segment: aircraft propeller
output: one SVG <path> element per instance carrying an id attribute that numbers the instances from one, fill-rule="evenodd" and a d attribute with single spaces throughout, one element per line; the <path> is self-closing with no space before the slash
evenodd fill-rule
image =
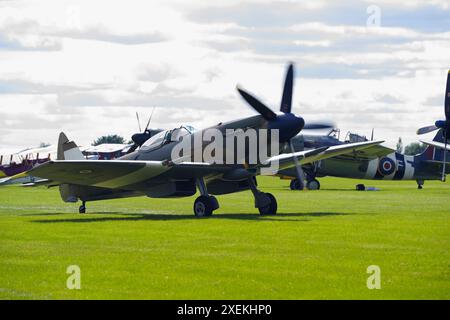
<path id="1" fill-rule="evenodd" d="M 444 104 L 445 120 L 440 120 L 436 121 L 434 125 L 423 127 L 417 130 L 417 134 L 421 135 L 427 133 L 437 130 L 442 129 L 442 133 L 444 138 L 444 154 L 443 161 L 442 176 L 441 181 L 445 182 L 446 161 L 447 151 L 446 152 L 448 142 L 446 141 L 450 136 L 450 70 L 449 70 L 447 79 L 445 97 Z"/>
<path id="2" fill-rule="evenodd" d="M 306 124 L 303 118 L 291 112 L 292 106 L 292 101 L 294 74 L 294 67 L 292 63 L 288 67 L 286 74 L 280 108 L 281 114 L 277 114 L 255 97 L 241 88 L 237 87 L 237 90 L 247 103 L 260 114 L 268 122 L 267 127 L 269 129 L 279 129 L 279 142 L 288 142 L 292 153 L 296 153 L 291 139 L 295 137 L 302 129 L 308 129 L 312 130 L 334 128 L 334 125 L 326 122 L 310 123 Z M 304 175 L 303 170 L 297 158 L 293 157 L 297 173 L 297 177 L 300 184 L 300 190 L 302 190 L 304 185 Z"/>
<path id="3" fill-rule="evenodd" d="M 143 132 L 141 129 L 141 126 L 138 112 L 136 112 L 136 115 L 140 132 L 132 135 L 132 140 L 134 143 L 127 152 L 130 153 L 134 151 L 144 143 L 155 133 L 148 129 L 155 109 L 155 107 L 153 107 L 152 111 L 145 128 Z"/>
<path id="4" fill-rule="evenodd" d="M 139 117 L 139 113 L 137 112 L 136 111 L 136 116 L 138 124 L 139 130 L 139 132 L 142 132 L 140 121 Z"/>

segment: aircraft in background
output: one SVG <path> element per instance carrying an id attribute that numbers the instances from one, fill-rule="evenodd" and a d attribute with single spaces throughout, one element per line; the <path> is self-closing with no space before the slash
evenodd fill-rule
<path id="1" fill-rule="evenodd" d="M 277 199 L 271 194 L 260 191 L 257 187 L 256 176 L 260 175 L 262 170 L 275 163 L 281 168 L 297 167 L 342 154 L 352 154 L 358 151 L 382 143 L 382 141 L 368 141 L 335 146 L 317 148 L 305 151 L 278 154 L 280 150 L 263 161 L 259 160 L 253 165 L 246 160 L 251 157 L 250 146 L 246 145 L 245 152 L 236 155 L 236 159 L 233 164 L 221 164 L 205 161 L 196 161 L 195 154 L 203 154 L 209 143 L 203 140 L 203 133 L 213 129 L 225 138 L 230 130 L 239 135 L 249 128 L 273 130 L 279 133 L 280 148 L 284 148 L 303 129 L 311 129 L 322 124 L 306 124 L 303 118 L 292 113 L 293 65 L 290 65 L 287 71 L 280 108 L 280 113 L 276 113 L 256 98 L 242 89 L 236 88 L 243 98 L 259 115 L 239 119 L 207 128 L 197 132 L 191 127 L 185 126 L 160 132 L 144 142 L 139 149 L 113 161 L 91 160 L 84 159 L 76 144 L 61 133 L 58 144 L 58 158 L 31 169 L 28 174 L 48 179 L 48 186 L 58 186 L 63 200 L 67 202 L 83 201 L 78 212 L 86 213 L 86 202 L 99 200 L 137 196 L 145 196 L 158 198 L 185 197 L 195 195 L 197 188 L 201 195 L 194 201 L 194 214 L 199 217 L 211 215 L 219 206 L 217 199 L 213 196 L 247 190 L 251 190 L 255 200 L 255 206 L 261 214 L 277 214 Z M 173 149 L 185 141 L 193 142 L 189 157 L 172 158 Z M 270 140 L 262 147 L 269 151 L 274 141 Z M 222 149 L 223 155 L 227 153 L 226 147 Z M 200 138 L 201 144 L 195 143 Z"/>
<path id="2" fill-rule="evenodd" d="M 25 186 L 37 186 L 46 183 L 47 179 L 41 179 L 28 175 L 21 174 L 30 170 L 36 165 L 44 163 L 57 158 L 57 147 L 50 145 L 42 148 L 29 148 L 12 154 L 4 155 L 0 155 L 0 185 L 13 184 L 22 184 Z M 81 147 L 79 148 L 85 158 L 91 160 L 114 160 L 134 151 L 152 136 L 163 130 L 159 129 L 148 129 L 153 114 L 154 108 L 142 133 L 138 113 L 136 113 L 139 127 L 139 132 L 132 135 L 133 144 L 124 144 L 106 143 L 95 146 Z"/>
<path id="3" fill-rule="evenodd" d="M 154 106 L 146 125 L 145 129 L 142 131 L 138 112 L 136 112 L 136 116 L 138 124 L 139 130 L 139 132 L 132 135 L 132 139 L 133 143 L 128 150 L 127 153 L 130 153 L 141 147 L 146 141 L 156 134 L 164 130 L 160 129 L 149 129 L 149 126 L 151 122 L 155 108 Z"/>
<path id="4" fill-rule="evenodd" d="M 35 166 L 49 161 L 53 159 L 57 159 L 57 148 L 51 145 L 43 148 L 29 148 L 19 152 L 8 155 L 0 155 L 0 184 L 22 184 L 29 186 L 41 183 L 43 179 L 37 179 L 32 176 L 21 176 L 20 174 L 30 170 Z M 80 150 L 86 159 L 95 160 L 110 160 L 121 157 L 126 154 L 132 145 L 124 144 L 103 144 L 96 146 L 80 147 Z"/>
<path id="5" fill-rule="evenodd" d="M 15 176 L 31 169 L 36 165 L 44 163 L 48 161 L 52 158 L 56 158 L 56 149 L 52 146 L 45 146 L 47 147 L 30 148 L 14 153 L 0 155 L 0 184 L 15 183 L 29 183 L 35 181 L 34 177 L 22 177 L 11 181 L 11 177 Z"/>
<path id="6" fill-rule="evenodd" d="M 432 142 L 422 141 L 422 142 L 438 149 L 442 150 L 443 155 L 437 159 L 435 159 L 438 163 L 442 165 L 442 172 L 441 179 L 444 183 L 446 179 L 446 167 L 449 149 L 448 145 L 448 141 L 450 138 L 450 70 L 448 71 L 446 89 L 444 103 L 444 108 L 445 120 L 440 120 L 436 121 L 434 125 L 425 127 L 418 129 L 417 134 L 423 134 L 439 130 L 435 138 Z M 438 140 L 435 139 L 439 136 Z"/>
<path id="7" fill-rule="evenodd" d="M 431 144 L 443 143 L 441 131 L 436 134 L 434 139 L 422 154 L 414 155 L 405 155 L 394 150 L 381 145 L 377 145 L 351 154 L 346 154 L 322 160 L 302 166 L 303 176 L 304 182 L 298 178 L 297 171 L 295 168 L 280 170 L 277 175 L 283 179 L 291 179 L 290 186 L 291 190 L 301 190 L 303 186 L 310 190 L 318 190 L 321 186 L 318 178 L 328 176 L 359 179 L 388 180 L 415 180 L 420 190 L 423 186 L 425 180 L 441 180 L 444 152 Z M 306 150 L 323 146 L 344 145 L 348 143 L 355 143 L 348 141 L 341 141 L 331 136 L 310 136 L 302 135 L 292 139 L 296 151 L 301 150 Z M 369 141 L 364 137 L 359 137 L 360 141 Z"/>
<path id="8" fill-rule="evenodd" d="M 316 177 L 332 176 L 346 178 L 383 180 L 416 180 L 419 189 L 422 189 L 425 180 L 440 180 L 445 181 L 445 175 L 450 172 L 446 166 L 450 148 L 447 144 L 450 136 L 450 70 L 447 79 L 446 92 L 444 106 L 446 119 L 438 121 L 434 125 L 420 128 L 417 133 L 422 134 L 439 130 L 432 141 L 421 141 L 429 146 L 423 153 L 416 155 L 405 155 L 389 148 L 379 145 L 350 154 L 346 154 L 326 159 L 302 166 L 300 175 L 295 168 L 280 170 L 277 175 L 282 178 L 291 179 L 290 188 L 294 190 L 301 190 L 305 186 L 311 190 L 320 189 L 320 184 Z M 334 131 L 331 131 L 328 136 L 313 136 L 299 135 L 292 139 L 295 151 L 312 149 L 324 146 L 344 145 L 356 141 L 368 141 L 365 137 L 350 135 L 349 141 L 341 141 L 334 136 L 329 135 Z"/>

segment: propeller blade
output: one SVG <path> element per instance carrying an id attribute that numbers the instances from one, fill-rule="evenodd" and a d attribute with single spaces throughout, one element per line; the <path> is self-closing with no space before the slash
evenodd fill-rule
<path id="1" fill-rule="evenodd" d="M 439 128 L 434 125 L 429 126 L 423 127 L 417 130 L 417 134 L 420 135 L 428 133 L 439 129 Z"/>
<path id="2" fill-rule="evenodd" d="M 293 158 L 295 165 L 297 174 L 297 178 L 299 182 L 300 186 L 299 185 L 299 190 L 303 190 L 305 185 L 304 180 L 304 175 L 302 167 L 297 158 L 298 157 L 293 156 Z M 293 145 L 292 139 L 289 141 L 291 152 L 292 153 L 294 154 L 295 153 L 295 149 Z"/>
<path id="3" fill-rule="evenodd" d="M 137 111 L 136 114 L 136 116 L 138 124 L 139 130 L 139 132 L 142 132 L 140 121 L 139 115 Z"/>
<path id="4" fill-rule="evenodd" d="M 448 152 L 447 149 L 447 138 L 446 131 L 444 131 L 444 138 L 445 142 L 444 143 L 444 148 L 443 153 L 444 151 L 443 164 L 442 177 L 441 179 L 444 183 L 446 180 L 446 157 Z"/>
<path id="5" fill-rule="evenodd" d="M 146 126 L 144 132 L 147 131 L 149 126 L 154 112 L 156 107 L 153 107 L 151 114 L 149 118 Z"/>
<path id="6" fill-rule="evenodd" d="M 446 88 L 445 102 L 445 114 L 447 122 L 449 122 L 450 120 L 450 69 L 448 73 Z"/>
<path id="7" fill-rule="evenodd" d="M 324 122 L 311 123 L 313 122 L 309 123 L 306 123 L 303 129 L 312 130 L 328 129 L 332 129 L 336 127 L 334 123 Z"/>
<path id="8" fill-rule="evenodd" d="M 268 121 L 271 121 L 276 119 L 277 115 L 269 108 L 264 104 L 261 102 L 256 98 L 242 89 L 241 90 L 238 86 L 237 89 L 241 96 L 246 100 L 248 104 L 252 107 L 259 113 Z"/>
<path id="9" fill-rule="evenodd" d="M 371 137 L 371 141 L 375 140 L 374 139 L 374 128 L 372 128 Z"/>
<path id="10" fill-rule="evenodd" d="M 291 113 L 292 104 L 293 86 L 293 77 L 294 75 L 293 64 L 291 63 L 288 68 L 286 75 L 283 91 L 282 99 L 280 109 L 281 112 L 286 113 Z"/>

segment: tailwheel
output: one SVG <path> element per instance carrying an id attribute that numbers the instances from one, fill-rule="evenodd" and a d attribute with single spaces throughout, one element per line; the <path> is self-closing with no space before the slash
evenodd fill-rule
<path id="1" fill-rule="evenodd" d="M 204 217 L 211 216 L 214 210 L 218 208 L 219 207 L 217 199 L 213 196 L 209 196 L 201 195 L 195 200 L 194 205 L 194 213 L 196 217 Z"/>
<path id="2" fill-rule="evenodd" d="M 264 196 L 266 196 L 269 203 L 265 206 L 261 207 L 258 207 L 258 209 L 260 213 L 260 215 L 276 215 L 277 211 L 277 203 L 276 199 L 272 194 L 268 193 L 264 193 Z"/>
<path id="3" fill-rule="evenodd" d="M 310 190 L 319 190 L 320 188 L 320 183 L 317 179 L 313 179 L 313 180 L 308 181 L 306 185 L 307 189 Z"/>

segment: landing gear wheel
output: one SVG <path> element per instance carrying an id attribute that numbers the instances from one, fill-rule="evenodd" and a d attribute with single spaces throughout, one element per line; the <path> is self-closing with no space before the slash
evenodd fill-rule
<path id="1" fill-rule="evenodd" d="M 273 195 L 269 193 L 265 193 L 265 197 L 266 196 L 269 198 L 270 202 L 267 206 L 257 208 L 259 209 L 260 215 L 276 215 L 277 209 L 277 203 L 276 199 Z"/>
<path id="2" fill-rule="evenodd" d="M 320 183 L 317 179 L 313 179 L 313 180 L 307 182 L 306 186 L 308 190 L 319 190 L 320 188 Z"/>
<path id="3" fill-rule="evenodd" d="M 300 188 L 301 186 L 300 181 L 297 179 L 293 179 L 292 181 L 291 179 L 290 185 L 290 189 L 293 190 L 301 190 Z"/>
<path id="4" fill-rule="evenodd" d="M 418 187 L 419 190 L 423 188 L 423 185 L 425 181 L 423 180 L 416 180 Z"/>
<path id="5" fill-rule="evenodd" d="M 202 195 L 197 198 L 194 203 L 194 213 L 196 217 L 204 217 L 211 216 L 214 210 L 218 208 L 218 204 L 217 199 L 213 196 L 206 196 Z"/>
<path id="6" fill-rule="evenodd" d="M 86 208 L 85 204 L 84 204 L 80 206 L 79 209 L 79 213 L 81 214 L 85 214 L 86 212 Z"/>

